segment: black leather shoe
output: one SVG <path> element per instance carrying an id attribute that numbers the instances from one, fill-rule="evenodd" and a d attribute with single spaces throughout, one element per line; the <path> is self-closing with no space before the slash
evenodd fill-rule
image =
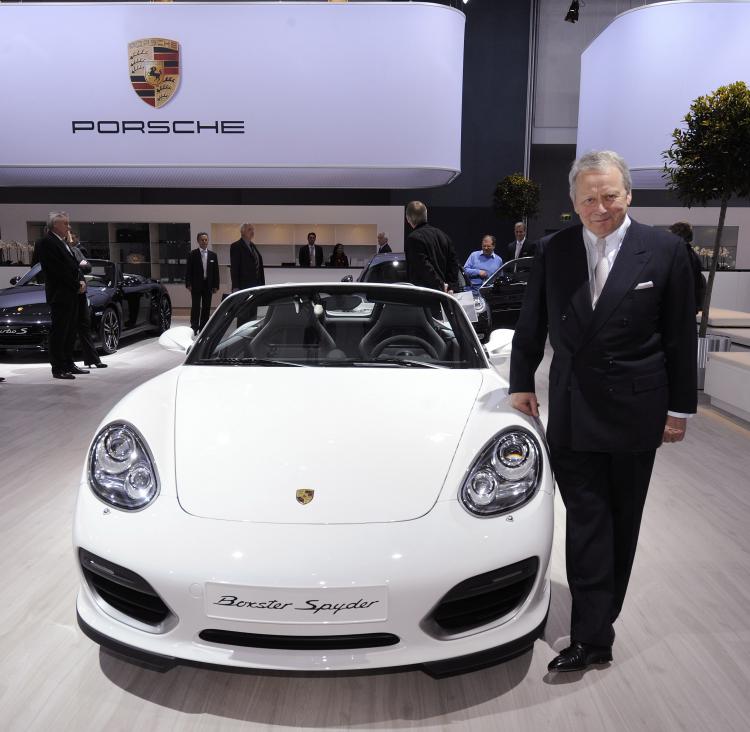
<path id="1" fill-rule="evenodd" d="M 612 656 L 611 647 L 603 647 L 586 644 L 576 641 L 571 641 L 571 645 L 565 649 L 548 664 L 548 671 L 565 672 L 584 670 L 591 665 L 612 662 Z"/>
<path id="2" fill-rule="evenodd" d="M 107 364 L 106 364 L 102 362 L 96 362 L 98 363 L 89 364 L 85 364 L 87 368 L 91 369 L 92 368 L 107 368 Z"/>
<path id="3" fill-rule="evenodd" d="M 88 370 L 77 367 L 74 363 L 74 365 L 67 367 L 66 371 L 69 373 L 74 374 L 86 374 L 90 373 Z"/>
<path id="4" fill-rule="evenodd" d="M 52 373 L 53 378 L 70 380 L 75 379 L 75 376 L 71 373 L 67 371 L 57 371 Z"/>

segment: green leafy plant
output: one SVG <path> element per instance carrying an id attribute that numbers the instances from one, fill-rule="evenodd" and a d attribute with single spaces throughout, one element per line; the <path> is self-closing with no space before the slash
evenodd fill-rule
<path id="1" fill-rule="evenodd" d="M 513 173 L 497 183 L 493 197 L 493 208 L 498 217 L 525 221 L 537 214 L 540 194 L 540 186 L 520 173 Z"/>
<path id="2" fill-rule="evenodd" d="M 716 201 L 720 202 L 719 220 L 713 250 L 699 333 L 700 338 L 706 336 L 710 301 L 719 257 L 728 201 L 733 197 L 747 198 L 750 194 L 750 90 L 745 82 L 739 81 L 719 88 L 707 95 L 699 97 L 692 102 L 689 113 L 684 117 L 684 127 L 673 130 L 671 147 L 661 154 L 665 160 L 664 173 L 668 186 L 688 208 Z"/>

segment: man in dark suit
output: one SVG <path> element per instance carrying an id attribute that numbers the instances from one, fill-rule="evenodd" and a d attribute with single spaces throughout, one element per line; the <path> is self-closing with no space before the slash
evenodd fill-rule
<path id="1" fill-rule="evenodd" d="M 500 254 L 504 262 L 506 262 L 523 257 L 527 257 L 534 256 L 536 249 L 536 244 L 528 240 L 526 236 L 526 228 L 524 222 L 517 222 L 514 227 L 515 240 L 504 246 Z"/>
<path id="2" fill-rule="evenodd" d="M 187 288 L 191 293 L 191 327 L 196 335 L 205 326 L 210 314 L 212 295 L 219 290 L 219 274 L 218 259 L 216 253 L 208 250 L 209 239 L 207 232 L 200 232 L 197 236 L 198 248 L 191 251 L 188 257 L 185 274 L 185 283 Z"/>
<path id="3" fill-rule="evenodd" d="M 547 432 L 552 465 L 566 510 L 566 566 L 572 601 L 570 644 L 549 665 L 549 671 L 574 671 L 612 660 L 613 624 L 621 611 L 635 554 L 640 522 L 656 451 L 661 443 L 679 442 L 685 435 L 687 418 L 696 411 L 696 332 L 689 263 L 683 242 L 673 235 L 632 221 L 626 214 L 631 201 L 631 178 L 626 164 L 616 152 L 589 152 L 574 163 L 570 173 L 571 199 L 583 224 L 556 232 L 537 254 L 513 340 L 510 373 L 511 405 L 527 415 L 539 416 L 533 376 L 543 356 L 548 331 L 554 357 L 550 369 L 549 414 Z"/>
<path id="4" fill-rule="evenodd" d="M 262 256 L 253 241 L 254 233 L 254 228 L 252 224 L 246 223 L 241 226 L 240 231 L 241 235 L 240 239 L 230 245 L 230 271 L 232 292 L 247 288 L 265 285 L 264 267 Z"/>
<path id="5" fill-rule="evenodd" d="M 49 355 L 53 377 L 60 379 L 75 379 L 74 374 L 85 374 L 89 372 L 76 366 L 73 361 L 73 349 L 77 327 L 79 295 L 86 292 L 86 284 L 79 268 L 78 262 L 67 242 L 68 233 L 70 229 L 69 216 L 63 212 L 53 212 L 49 214 L 47 225 L 48 234 L 36 244 L 35 251 L 44 273 L 46 298 L 51 314 L 51 324 L 49 338 Z"/>
<path id="6" fill-rule="evenodd" d="M 412 230 L 405 242 L 405 251 L 407 270 L 407 281 L 415 285 L 443 291 L 458 289 L 458 279 L 459 265 L 452 242 L 446 234 L 437 228 L 427 223 L 427 209 L 424 203 L 412 200 L 406 207 L 405 217 Z"/>
<path id="7" fill-rule="evenodd" d="M 384 232 L 378 232 L 377 239 L 376 254 L 387 253 L 391 253 L 392 250 L 388 242 L 388 238 Z"/>
<path id="8" fill-rule="evenodd" d="M 312 267 L 321 267 L 323 264 L 324 255 L 322 246 L 316 245 L 316 232 L 311 232 L 307 234 L 308 245 L 300 247 L 298 255 L 299 266 L 307 268 Z"/>

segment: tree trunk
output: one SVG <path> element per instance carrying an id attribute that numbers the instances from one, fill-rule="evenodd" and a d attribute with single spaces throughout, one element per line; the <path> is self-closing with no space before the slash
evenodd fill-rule
<path id="1" fill-rule="evenodd" d="M 722 197 L 719 220 L 713 251 L 710 270 L 704 300 L 699 332 L 699 337 L 704 339 L 707 330 L 710 304 L 713 286 L 719 258 L 721 239 L 723 231 L 727 207 L 728 196 Z"/>

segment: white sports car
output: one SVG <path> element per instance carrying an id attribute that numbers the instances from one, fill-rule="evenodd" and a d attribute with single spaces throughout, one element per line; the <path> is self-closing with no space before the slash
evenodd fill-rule
<path id="1" fill-rule="evenodd" d="M 121 654 L 163 670 L 181 663 L 292 671 L 347 671 L 418 665 L 432 675 L 446 675 L 512 658 L 528 650 L 543 631 L 550 601 L 549 563 L 553 526 L 553 482 L 541 425 L 509 408 L 506 383 L 492 364 L 507 357 L 507 332 L 495 332 L 485 352 L 455 297 L 415 287 L 340 283 L 262 287 L 237 293 L 223 302 L 195 342 L 188 327 L 171 328 L 159 339 L 166 348 L 188 352 L 184 363 L 135 389 L 112 409 L 93 438 L 82 476 L 75 517 L 74 544 L 82 580 L 76 604 L 80 626 L 91 639 Z"/>

